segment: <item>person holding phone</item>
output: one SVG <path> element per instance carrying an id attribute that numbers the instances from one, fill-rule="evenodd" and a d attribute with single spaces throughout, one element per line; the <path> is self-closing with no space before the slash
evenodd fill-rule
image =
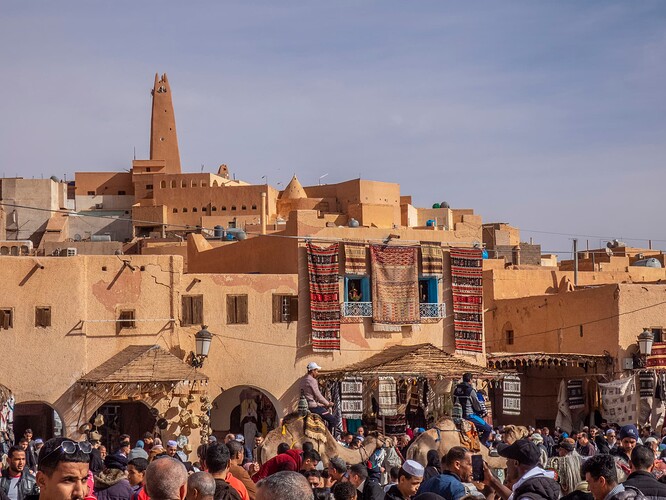
<path id="1" fill-rule="evenodd" d="M 423 482 L 418 490 L 418 494 L 425 493 L 435 493 L 443 497 L 447 500 L 458 500 L 468 494 L 464 484 L 472 481 L 472 455 L 470 451 L 463 447 L 458 446 L 450 448 L 443 460 L 443 466 L 445 469 L 442 473 Z"/>

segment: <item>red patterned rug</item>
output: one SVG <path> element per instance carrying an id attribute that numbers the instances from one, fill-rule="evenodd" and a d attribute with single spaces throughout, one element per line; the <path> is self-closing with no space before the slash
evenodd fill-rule
<path id="1" fill-rule="evenodd" d="M 320 247 L 308 242 L 306 246 L 308 259 L 308 264 L 313 351 L 322 352 L 340 350 L 340 306 L 338 277 L 339 273 L 338 258 L 338 242 L 327 247 Z"/>
<path id="2" fill-rule="evenodd" d="M 483 287 L 482 268 L 483 262 L 481 249 L 472 249 L 452 248 L 450 251 L 453 301 L 455 340 L 455 347 L 457 351 L 466 351 L 476 353 L 483 353 Z"/>
<path id="3" fill-rule="evenodd" d="M 414 247 L 393 247 L 382 245 L 370 245 L 373 282 L 373 329 L 377 331 L 401 331 L 401 326 L 407 324 L 415 324 L 420 322 L 418 287 L 418 249 Z"/>

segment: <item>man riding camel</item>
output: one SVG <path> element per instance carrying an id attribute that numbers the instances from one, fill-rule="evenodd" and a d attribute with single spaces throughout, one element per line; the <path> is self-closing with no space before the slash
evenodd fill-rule
<path id="1" fill-rule="evenodd" d="M 302 377 L 300 381 L 300 387 L 301 393 L 306 399 L 310 412 L 320 415 L 325 421 L 331 433 L 337 425 L 337 418 L 332 414 L 331 410 L 335 404 L 330 402 L 321 394 L 317 380 L 318 372 L 321 368 L 316 362 L 310 362 L 307 366 L 307 374 Z"/>
<path id="2" fill-rule="evenodd" d="M 486 413 L 480 403 L 476 392 L 472 384 L 472 373 L 465 373 L 463 376 L 463 381 L 456 386 L 453 395 L 454 403 L 460 404 L 462 408 L 462 416 L 467 420 L 473 422 L 480 434 L 480 442 L 487 446 L 487 441 L 492 431 L 492 427 L 486 423 L 483 419 Z"/>

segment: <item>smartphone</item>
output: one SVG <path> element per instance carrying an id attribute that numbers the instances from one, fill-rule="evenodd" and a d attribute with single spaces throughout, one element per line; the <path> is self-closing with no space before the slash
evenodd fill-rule
<path id="1" fill-rule="evenodd" d="M 481 482 L 484 480 L 483 455 L 472 455 L 472 479 L 477 482 Z"/>

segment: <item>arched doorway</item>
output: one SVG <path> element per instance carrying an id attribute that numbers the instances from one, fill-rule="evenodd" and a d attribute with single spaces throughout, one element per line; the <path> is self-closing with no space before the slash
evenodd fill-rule
<path id="1" fill-rule="evenodd" d="M 23 402 L 15 404 L 13 416 L 14 427 L 14 433 L 17 441 L 23 436 L 26 429 L 32 429 L 34 438 L 41 438 L 45 441 L 54 437 L 59 437 L 63 435 L 63 424 L 61 418 L 55 409 L 48 404 L 41 402 Z"/>
<path id="2" fill-rule="evenodd" d="M 274 396 L 258 388 L 250 386 L 237 386 L 225 391 L 214 399 L 210 416 L 212 433 L 222 439 L 226 433 L 243 434 L 247 442 L 253 441 L 256 431 L 264 435 L 278 425 L 282 407 Z"/>
<path id="3" fill-rule="evenodd" d="M 151 407 L 140 401 L 109 401 L 98 408 L 89 421 L 93 428 L 102 435 L 102 443 L 106 446 L 108 451 L 111 452 L 117 449 L 119 445 L 119 436 L 122 434 L 128 434 L 132 438 L 132 447 L 136 441 L 142 438 L 146 432 L 153 432 L 156 420 L 157 412 L 151 411 Z M 103 417 L 104 424 L 99 427 L 94 426 L 96 418 L 100 415 Z"/>

